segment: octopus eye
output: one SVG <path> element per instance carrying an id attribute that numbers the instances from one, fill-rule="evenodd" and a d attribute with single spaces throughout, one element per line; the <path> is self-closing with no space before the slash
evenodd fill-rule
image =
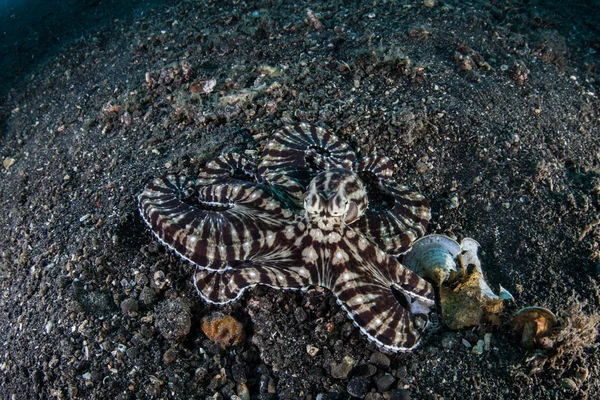
<path id="1" fill-rule="evenodd" d="M 357 205 L 355 201 L 349 201 L 347 204 L 345 216 L 344 220 L 345 220 L 346 224 L 350 224 L 358 219 L 359 215 L 359 210 Z"/>
<path id="2" fill-rule="evenodd" d="M 304 200 L 304 206 L 306 211 L 310 213 L 317 213 L 321 211 L 323 208 L 321 195 L 320 197 L 318 193 L 310 192 L 308 192 Z"/>
<path id="3" fill-rule="evenodd" d="M 330 214 L 334 216 L 340 217 L 344 215 L 347 209 L 348 199 L 343 196 L 336 194 L 330 198 L 329 198 L 328 202 L 328 206 Z"/>

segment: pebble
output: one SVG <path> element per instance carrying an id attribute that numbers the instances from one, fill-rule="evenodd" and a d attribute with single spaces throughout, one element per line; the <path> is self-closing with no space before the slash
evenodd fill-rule
<path id="1" fill-rule="evenodd" d="M 395 379 L 391 374 L 387 373 L 381 376 L 376 380 L 376 384 L 379 392 L 384 392 L 390 389 L 394 382 L 395 382 Z"/>
<path id="2" fill-rule="evenodd" d="M 406 390 L 400 389 L 396 390 L 392 390 L 389 394 L 388 400 L 411 400 L 410 392 Z"/>
<path id="3" fill-rule="evenodd" d="M 294 311 L 295 319 L 296 317 L 297 322 L 301 323 L 305 321 L 307 318 L 307 314 L 304 308 L 300 307 L 296 307 Z"/>
<path id="4" fill-rule="evenodd" d="M 579 391 L 579 387 L 572 378 L 564 378 L 559 381 L 560 386 L 565 389 L 572 391 Z"/>
<path id="5" fill-rule="evenodd" d="M 478 340 L 477 344 L 472 348 L 472 352 L 479 355 L 483 354 L 484 350 L 484 340 Z"/>
<path id="6" fill-rule="evenodd" d="M 342 362 L 337 364 L 332 365 L 331 370 L 331 377 L 338 379 L 346 378 L 352 369 L 356 361 L 350 356 L 345 356 Z"/>
<path id="7" fill-rule="evenodd" d="M 157 296 L 154 290 L 150 287 L 149 286 L 145 286 L 141 291 L 138 299 L 142 306 L 142 307 L 147 308 L 151 308 L 157 300 Z"/>
<path id="8" fill-rule="evenodd" d="M 240 364 L 234 364 L 231 369 L 233 380 L 238 383 L 246 383 L 247 380 L 244 366 Z"/>
<path id="9" fill-rule="evenodd" d="M 189 307 L 187 303 L 180 299 L 174 299 L 165 301 L 159 304 L 157 308 L 155 324 L 157 329 L 165 339 L 172 340 L 177 340 L 183 338 L 189 333 L 191 326 L 191 317 Z"/>
<path id="10" fill-rule="evenodd" d="M 370 357 L 369 362 L 374 365 L 380 368 L 384 369 L 389 367 L 390 365 L 390 359 L 384 354 L 380 352 L 374 352 Z"/>
<path id="11" fill-rule="evenodd" d="M 491 348 L 492 333 L 485 333 L 484 338 L 484 347 L 485 351 L 489 351 Z"/>
<path id="12" fill-rule="evenodd" d="M 237 393 L 238 397 L 242 400 L 250 400 L 250 393 L 248 388 L 245 383 L 239 383 L 237 386 Z"/>
<path id="13" fill-rule="evenodd" d="M 447 336 L 443 338 L 441 342 L 442 347 L 447 350 L 451 349 L 456 343 L 456 339 L 452 337 Z"/>
<path id="14" fill-rule="evenodd" d="M 121 302 L 120 306 L 123 314 L 126 316 L 132 317 L 137 315 L 137 312 L 139 308 L 138 302 L 136 299 L 132 298 L 128 298 Z"/>
<path id="15" fill-rule="evenodd" d="M 177 358 L 177 353 L 175 349 L 171 347 L 163 354 L 163 360 L 166 365 L 169 365 L 173 363 Z"/>
<path id="16" fill-rule="evenodd" d="M 347 392 L 351 395 L 357 397 L 362 398 L 368 393 L 369 381 L 364 378 L 354 377 L 350 379 L 347 385 Z"/>
<path id="17" fill-rule="evenodd" d="M 308 344 L 306 347 L 307 354 L 308 354 L 312 357 L 316 356 L 318 353 L 320 349 L 318 347 Z"/>
<path id="18" fill-rule="evenodd" d="M 376 374 L 377 372 L 377 367 L 371 364 L 362 364 L 360 365 L 359 365 L 353 369 L 353 374 L 354 376 L 363 377 L 370 377 Z"/>

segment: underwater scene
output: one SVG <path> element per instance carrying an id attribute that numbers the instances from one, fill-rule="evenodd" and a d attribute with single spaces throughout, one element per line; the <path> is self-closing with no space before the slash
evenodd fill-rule
<path id="1" fill-rule="evenodd" d="M 600 1 L 501 0 L 242 1 L 178 0 L 0 0 L 0 307 L 0 399 L 317 399 L 596 399 L 600 391 Z"/>

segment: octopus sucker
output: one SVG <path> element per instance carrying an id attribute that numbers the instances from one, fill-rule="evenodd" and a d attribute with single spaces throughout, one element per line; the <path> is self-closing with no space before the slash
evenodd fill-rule
<path id="1" fill-rule="evenodd" d="M 161 242 L 195 265 L 194 283 L 200 296 L 208 302 L 219 304 L 235 301 L 248 289 L 258 285 L 281 289 L 307 289 L 316 285 L 330 289 L 348 316 L 366 337 L 381 347 L 394 351 L 410 351 L 418 345 L 426 316 L 434 303 L 434 293 L 430 284 L 403 266 L 395 256 L 408 250 L 416 239 L 424 235 L 430 214 L 425 197 L 392 180 L 393 162 L 385 156 L 375 154 L 358 160 L 352 148 L 328 130 L 304 123 L 282 128 L 271 136 L 256 164 L 235 153 L 225 154 L 208 163 L 197 179 L 172 175 L 156 179 L 146 187 L 138 198 L 140 212 L 147 225 Z"/>

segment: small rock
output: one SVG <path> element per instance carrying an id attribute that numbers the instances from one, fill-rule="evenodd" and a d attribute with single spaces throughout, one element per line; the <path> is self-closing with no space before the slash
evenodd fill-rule
<path id="1" fill-rule="evenodd" d="M 484 347 L 485 351 L 489 351 L 491 348 L 492 333 L 485 333 L 484 336 Z"/>
<path id="2" fill-rule="evenodd" d="M 353 374 L 354 376 L 363 377 L 370 377 L 376 374 L 377 372 L 377 367 L 371 364 L 363 364 L 356 366 L 353 370 Z"/>
<path id="3" fill-rule="evenodd" d="M 148 308 L 152 307 L 157 300 L 157 296 L 155 292 L 151 287 L 147 286 L 145 286 L 141 291 L 138 299 L 141 304 L 143 308 Z"/>
<path id="4" fill-rule="evenodd" d="M 424 4 L 425 7 L 431 8 L 435 6 L 436 6 L 437 2 L 436 0 L 424 0 L 423 4 Z"/>
<path id="5" fill-rule="evenodd" d="M 8 157 L 3 160 L 3 165 L 6 171 L 7 170 L 17 161 L 14 158 Z"/>
<path id="6" fill-rule="evenodd" d="M 123 301 L 122 301 L 120 306 L 122 311 L 125 316 L 133 317 L 137 315 L 138 308 L 139 308 L 137 299 L 132 298 L 128 298 Z"/>
<path id="7" fill-rule="evenodd" d="M 384 392 L 390 389 L 393 384 L 395 381 L 394 377 L 391 374 L 387 373 L 381 376 L 376 380 L 376 384 L 379 392 Z"/>
<path id="8" fill-rule="evenodd" d="M 346 378 L 352 369 L 356 361 L 350 356 L 345 356 L 341 363 L 332 365 L 331 370 L 331 377 L 338 379 Z"/>
<path id="9" fill-rule="evenodd" d="M 300 307 L 296 307 L 298 308 L 295 308 L 294 313 L 296 320 L 300 323 L 304 322 L 307 318 L 307 314 L 304 308 Z"/>
<path id="10" fill-rule="evenodd" d="M 307 354 L 308 354 L 312 357 L 316 356 L 318 353 L 320 349 L 317 347 L 310 344 L 309 343 L 306 347 Z"/>
<path id="11" fill-rule="evenodd" d="M 166 351 L 163 355 L 163 360 L 166 365 L 170 365 L 171 364 L 175 361 L 177 357 L 177 353 L 175 349 L 171 347 L 171 348 Z"/>
<path id="12" fill-rule="evenodd" d="M 244 366 L 240 364 L 234 364 L 231 369 L 232 373 L 232 376 L 235 382 L 240 383 L 246 383 L 247 380 Z"/>
<path id="13" fill-rule="evenodd" d="M 456 340 L 454 337 L 446 336 L 442 339 L 441 343 L 442 347 L 447 350 L 450 349 L 456 345 Z"/>
<path id="14" fill-rule="evenodd" d="M 396 389 L 398 390 L 393 390 L 389 392 L 389 400 L 411 400 L 410 392 L 406 390 L 402 389 Z"/>
<path id="15" fill-rule="evenodd" d="M 479 355 L 483 354 L 484 350 L 484 340 L 478 340 L 477 344 L 472 348 L 472 352 Z"/>
<path id="16" fill-rule="evenodd" d="M 478 341 L 479 340 L 479 336 L 474 332 L 467 332 L 464 334 L 464 338 L 472 345 L 475 345 Z"/>
<path id="17" fill-rule="evenodd" d="M 153 278 L 152 284 L 157 288 L 159 289 L 163 289 L 169 282 L 165 275 L 163 271 L 159 270 L 154 273 Z"/>
<path id="18" fill-rule="evenodd" d="M 579 386 L 577 384 L 573 379 L 569 378 L 564 378 L 559 381 L 560 386 L 565 389 L 572 391 L 577 391 L 579 390 Z"/>
<path id="19" fill-rule="evenodd" d="M 380 368 L 384 369 L 389 367 L 390 365 L 390 359 L 384 354 L 380 352 L 376 352 L 371 355 L 369 362 Z"/>
<path id="20" fill-rule="evenodd" d="M 173 300 L 168 300 L 161 303 L 157 306 L 155 325 L 162 336 L 169 340 L 176 340 L 181 339 L 189 333 L 191 326 L 191 317 L 189 307 L 187 303 L 180 299 L 175 299 Z"/>
<path id="21" fill-rule="evenodd" d="M 239 383 L 237 386 L 237 394 L 240 400 L 250 400 L 250 395 L 249 390 L 245 383 Z"/>
<path id="22" fill-rule="evenodd" d="M 365 378 L 353 377 L 349 381 L 346 389 L 350 395 L 357 397 L 362 398 L 366 395 L 368 391 L 369 383 Z"/>

